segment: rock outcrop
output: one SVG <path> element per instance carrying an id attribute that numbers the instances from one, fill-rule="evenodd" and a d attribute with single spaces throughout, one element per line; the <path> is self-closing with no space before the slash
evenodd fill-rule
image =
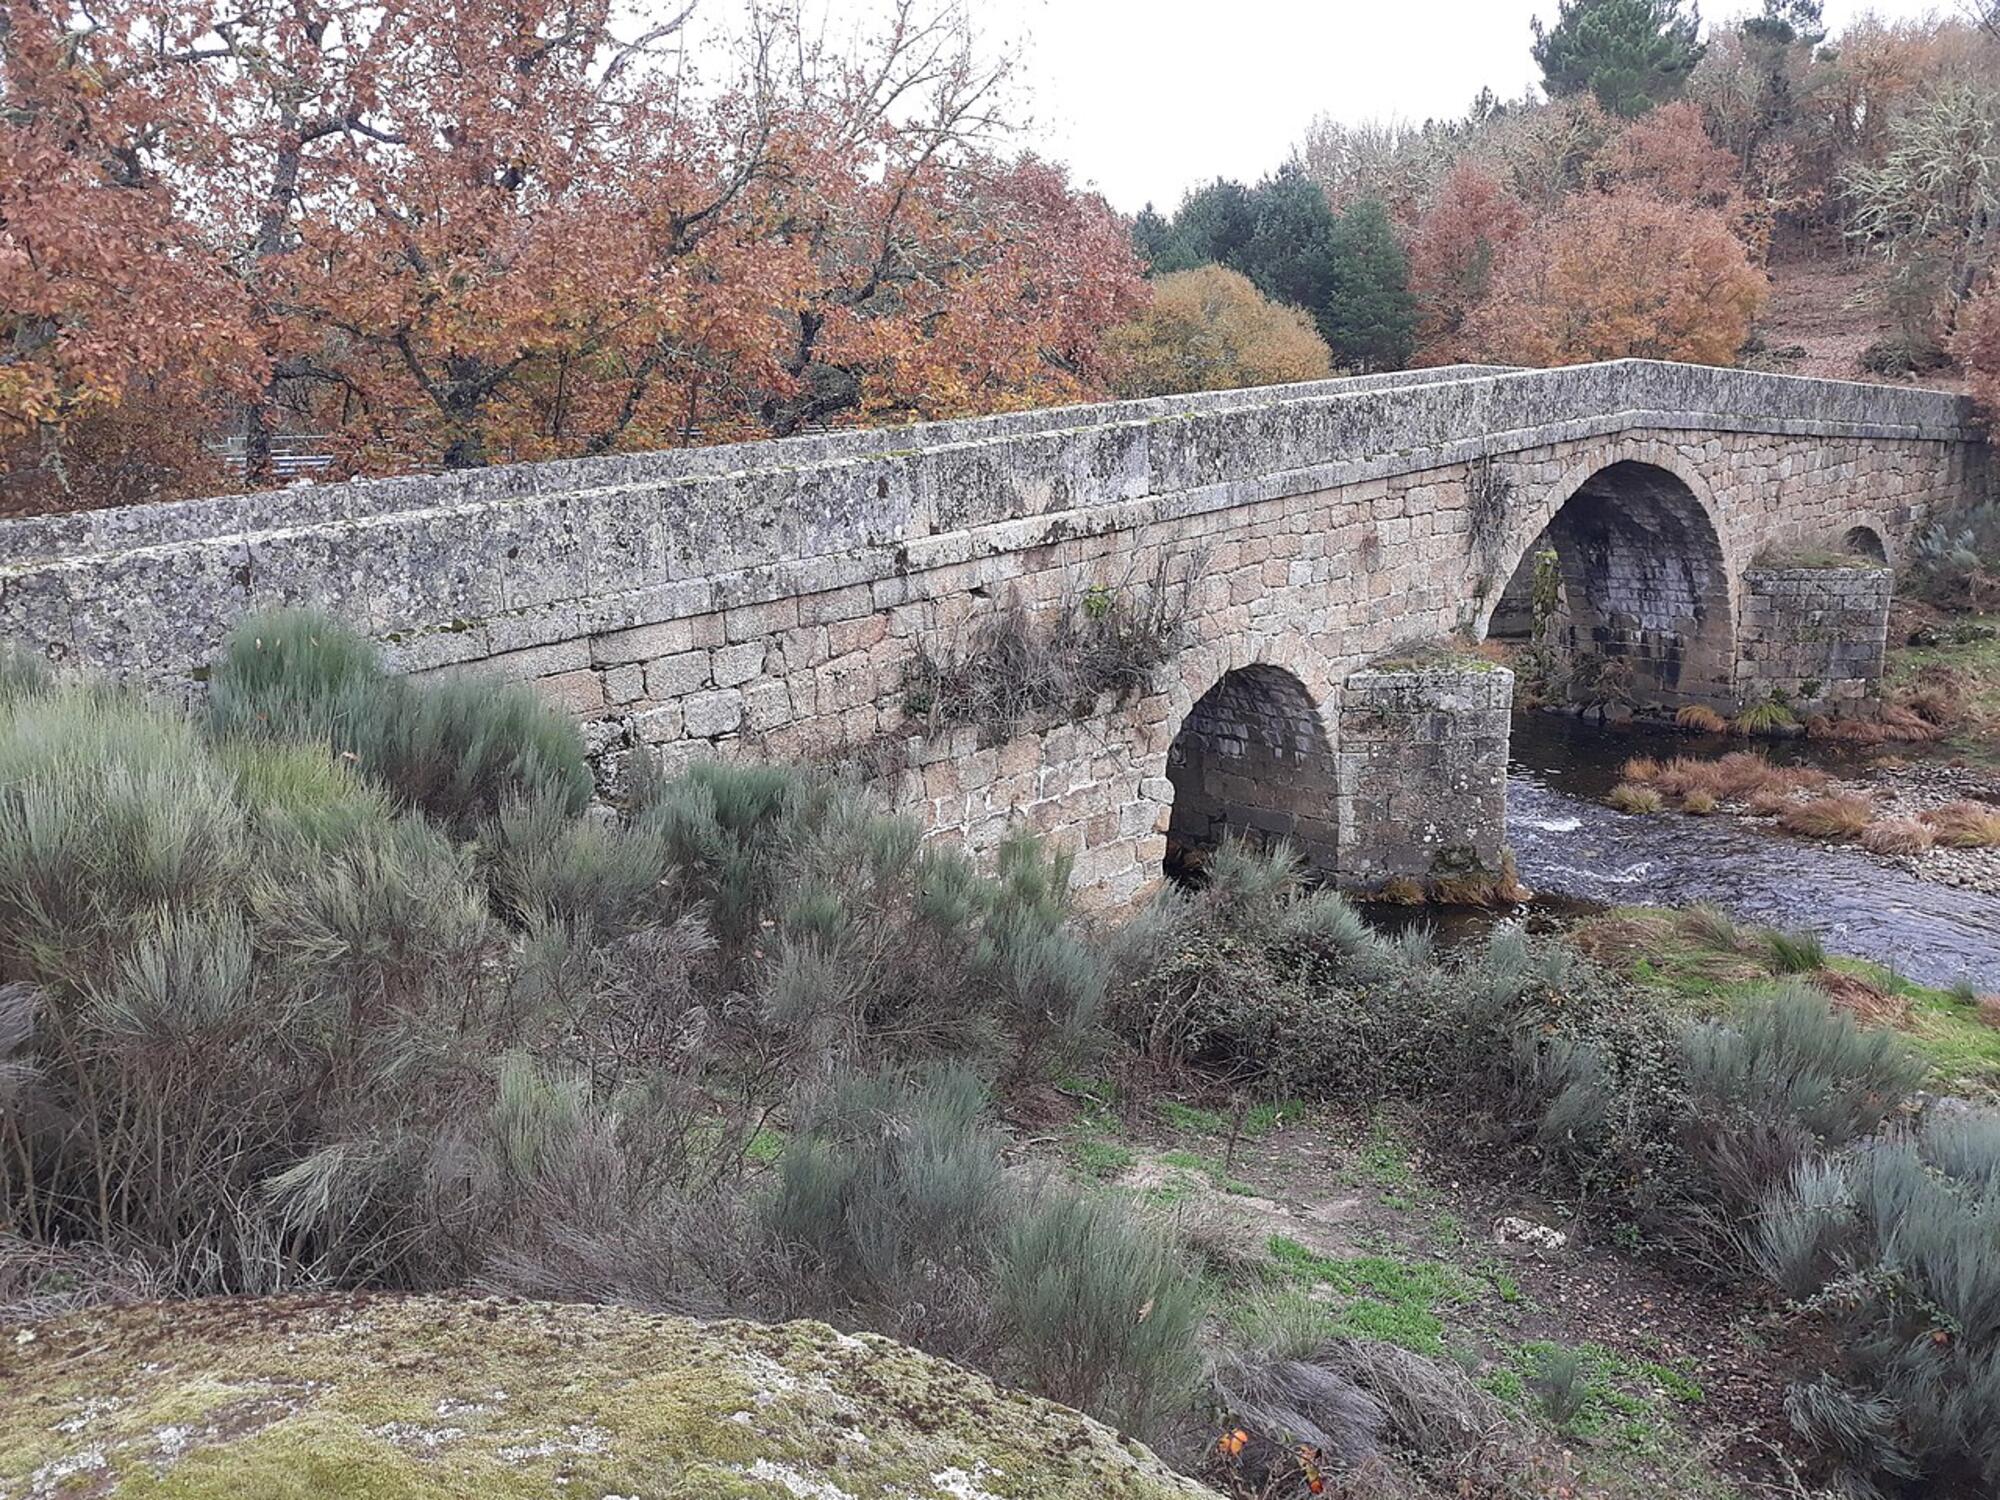
<path id="1" fill-rule="evenodd" d="M 608 1500 L 1193 1500 L 1210 1494 L 1099 1423 L 874 1335 L 847 1335 L 821 1324 L 704 1323 L 615 1309 L 491 1300 L 344 1295 L 163 1304 L 94 1311 L 0 1334 L 0 1500 L 143 1496 L 153 1500 L 506 1500 L 529 1496 Z"/>

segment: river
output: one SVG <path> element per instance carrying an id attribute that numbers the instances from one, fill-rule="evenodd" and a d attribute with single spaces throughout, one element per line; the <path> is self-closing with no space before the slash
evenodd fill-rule
<path id="1" fill-rule="evenodd" d="M 1921 881 L 1850 846 L 1811 844 L 1729 816 L 1698 818 L 1672 813 L 1638 818 L 1617 813 L 1601 801 L 1628 755 L 1693 753 L 1686 737 L 1600 728 L 1551 714 L 1516 716 L 1508 797 L 1508 832 L 1522 880 L 1541 896 L 1606 905 L 1711 903 L 1741 919 L 1818 933 L 1829 951 L 1871 959 L 1921 983 L 1943 986 L 1967 978 L 1983 991 L 2000 990 L 2000 898 Z M 1773 758 L 1805 758 L 1808 752 L 1795 745 L 1780 746 Z"/>

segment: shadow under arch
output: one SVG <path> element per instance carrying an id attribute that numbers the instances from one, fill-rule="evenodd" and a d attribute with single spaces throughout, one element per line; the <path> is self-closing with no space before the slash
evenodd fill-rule
<path id="1" fill-rule="evenodd" d="M 1186 873 L 1199 865 L 1202 854 L 1231 834 L 1261 843 L 1290 839 L 1309 867 L 1332 870 L 1336 857 L 1335 758 L 1319 709 L 1303 682 L 1287 668 L 1255 663 L 1226 672 L 1190 707 L 1167 754 L 1167 776 L 1174 788 L 1165 862 L 1170 873 Z"/>
<path id="2" fill-rule="evenodd" d="M 1574 695 L 1583 701 L 1623 699 L 1636 706 L 1675 707 L 1689 703 L 1733 703 L 1735 628 L 1732 581 L 1722 543 L 1708 509 L 1686 480 L 1666 468 L 1639 460 L 1617 460 L 1590 472 L 1557 506 L 1542 529 L 1526 546 L 1508 583 L 1482 623 L 1482 635 L 1523 638 L 1537 625 L 1571 670 Z"/>
<path id="3" fill-rule="evenodd" d="M 1849 553 L 1885 565 L 1890 561 L 1884 534 L 1870 524 L 1857 524 L 1846 530 L 1842 543 Z"/>

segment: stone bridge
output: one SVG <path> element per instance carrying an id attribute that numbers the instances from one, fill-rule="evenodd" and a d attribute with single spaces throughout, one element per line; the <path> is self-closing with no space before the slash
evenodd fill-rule
<path id="1" fill-rule="evenodd" d="M 1200 847 L 1226 828 L 1292 836 L 1318 867 L 1351 884 L 1489 871 L 1500 857 L 1511 672 L 1438 641 L 1476 642 L 1548 549 L 1562 640 L 1616 675 L 1628 703 L 1733 705 L 1777 691 L 1802 703 L 1864 696 L 1880 666 L 1888 585 L 1882 568 L 1780 567 L 1784 549 L 1859 549 L 1891 564 L 1933 513 L 1988 486 L 1986 453 L 1959 398 L 1927 392 L 1639 361 L 1544 371 L 1456 368 L 712 448 L 364 482 L 0 523 L 0 630 L 57 660 L 193 694 L 223 634 L 247 610 L 316 603 L 377 637 L 402 670 L 525 679 L 578 717 L 608 786 L 629 755 L 860 759 L 934 832 L 987 850 L 1022 819 L 1075 853 L 1075 880 L 1098 900 L 1121 901 L 1157 878 L 1169 840 Z M 1135 689 L 1007 725 L 955 722 L 912 686 L 914 662 L 960 662 L 994 618 L 1122 617 L 1161 589 L 1187 608 L 1171 652 Z"/>

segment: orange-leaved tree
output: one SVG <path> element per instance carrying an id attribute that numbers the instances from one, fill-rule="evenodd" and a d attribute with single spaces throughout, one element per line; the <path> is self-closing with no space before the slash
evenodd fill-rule
<path id="1" fill-rule="evenodd" d="M 1951 349 L 1966 374 L 1968 388 L 1991 429 L 2000 432 L 2000 279 L 1996 279 L 1966 304 L 1961 313 Z"/>
<path id="2" fill-rule="evenodd" d="M 879 30 L 841 52 L 814 40 L 791 10 L 753 8 L 734 42 L 696 46 L 680 13 L 639 24 L 599 0 L 185 0 L 35 0 L 44 47 L 0 31 L 10 95 L 46 92 L 74 73 L 94 86 L 70 89 L 85 175 L 106 195 L 122 170 L 157 185 L 145 227 L 55 204 L 52 239 L 107 221 L 111 231 L 81 237 L 131 260 L 174 245 L 181 307 L 229 307 L 238 320 L 207 366 L 136 349 L 128 392 L 173 375 L 172 399 L 202 398 L 203 413 L 150 408 L 184 449 L 216 435 L 214 407 L 233 403 L 242 418 L 247 479 L 269 480 L 273 431 L 317 432 L 337 472 L 382 473 L 715 440 L 896 415 L 946 415 L 1101 393 L 1096 336 L 1143 300 L 1137 264 L 1111 213 L 1044 163 L 1004 155 L 1003 64 L 984 61 L 950 0 L 893 0 Z M 44 453 L 17 448 L 10 467 L 61 474 Z M 10 159 L 29 147 L 12 109 L 1 123 Z M 13 238 L 13 199 L 0 200 L 0 254 Z M 126 48 L 152 60 L 142 77 L 115 65 Z M 72 504 L 105 498 L 71 484 Z M 59 467 L 74 472 L 81 431 Z"/>
<path id="3" fill-rule="evenodd" d="M 1418 334 L 1419 364 L 1448 364 L 1480 356 L 1467 336 L 1469 319 L 1488 295 L 1499 254 L 1526 227 L 1527 210 L 1490 171 L 1462 160 L 1447 175 L 1416 224 L 1409 248 L 1409 283 L 1421 313 Z"/>
<path id="4" fill-rule="evenodd" d="M 1721 213 L 1667 202 L 1645 191 L 1621 190 L 1577 193 L 1515 240 L 1500 259 L 1490 294 L 1471 320 L 1468 338 L 1484 357 L 1540 366 L 1632 357 L 1724 364 L 1736 358 L 1768 293 L 1768 282 Z"/>
<path id="5" fill-rule="evenodd" d="M 1108 331 L 1103 348 L 1117 395 L 1131 398 L 1275 384 L 1325 378 L 1331 371 L 1330 351 L 1305 312 L 1266 299 L 1244 275 L 1212 263 L 1157 278 L 1150 305 L 1137 317 Z"/>

